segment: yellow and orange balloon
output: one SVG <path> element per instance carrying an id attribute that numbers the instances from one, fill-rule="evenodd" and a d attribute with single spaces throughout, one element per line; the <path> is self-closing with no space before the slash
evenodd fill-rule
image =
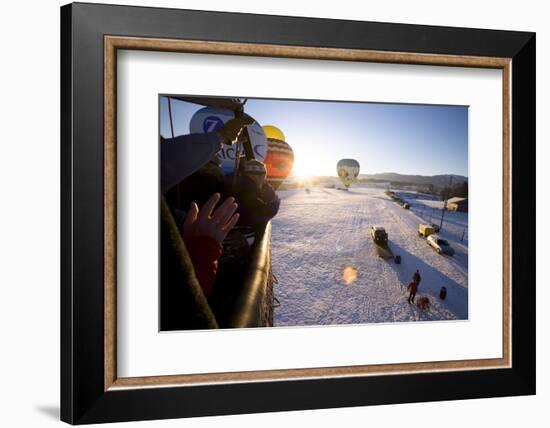
<path id="1" fill-rule="evenodd" d="M 263 129 L 268 141 L 267 153 L 264 162 L 266 169 L 267 175 L 266 179 L 275 190 L 279 187 L 290 173 L 294 162 L 294 154 L 292 149 L 289 144 L 285 141 L 285 137 L 282 131 L 274 126 L 266 125 Z"/>

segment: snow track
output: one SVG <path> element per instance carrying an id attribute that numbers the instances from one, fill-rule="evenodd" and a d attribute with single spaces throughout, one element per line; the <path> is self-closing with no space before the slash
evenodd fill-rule
<path id="1" fill-rule="evenodd" d="M 411 211 L 405 210 L 384 195 L 381 189 L 352 187 L 349 192 L 313 186 L 309 194 L 302 189 L 280 192 L 282 202 L 279 213 L 273 220 L 272 252 L 274 272 L 279 281 L 275 293 L 281 304 L 275 311 L 275 325 L 317 325 L 428 320 L 466 319 L 468 304 L 467 279 L 467 247 L 450 241 L 457 251 L 456 259 L 437 255 L 417 233 L 418 224 L 424 222 Z M 402 262 L 399 266 L 392 261 L 379 258 L 369 234 L 370 225 L 384 226 L 389 234 L 389 245 L 394 253 L 402 256 Z M 407 303 L 407 286 L 416 268 L 420 270 L 422 279 L 417 297 L 428 296 L 431 302 L 431 310 L 424 311 Z M 438 297 L 441 286 L 445 286 L 448 292 L 447 299 L 442 302 Z"/>

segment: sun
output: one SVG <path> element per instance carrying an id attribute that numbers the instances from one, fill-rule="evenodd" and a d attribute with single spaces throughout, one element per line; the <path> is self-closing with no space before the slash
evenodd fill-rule
<path id="1" fill-rule="evenodd" d="M 302 170 L 295 170 L 294 173 L 295 178 L 301 182 L 307 181 L 311 176 L 311 174 L 306 171 Z"/>
<path id="2" fill-rule="evenodd" d="M 292 173 L 298 180 L 302 181 L 306 180 L 314 175 L 314 166 L 312 163 L 307 161 L 307 158 L 301 157 L 296 157 L 293 166 Z"/>

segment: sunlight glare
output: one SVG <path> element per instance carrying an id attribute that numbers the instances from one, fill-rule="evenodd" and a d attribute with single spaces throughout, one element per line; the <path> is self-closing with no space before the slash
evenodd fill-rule
<path id="1" fill-rule="evenodd" d="M 342 278 L 344 282 L 345 285 L 349 285 L 356 281 L 358 275 L 358 271 L 356 267 L 351 265 L 347 265 L 349 266 L 345 266 L 342 272 Z"/>
<path id="2" fill-rule="evenodd" d="M 311 177 L 316 175 L 316 166 L 315 160 L 305 156 L 295 153 L 294 165 L 293 166 L 292 173 L 295 177 L 301 181 L 304 181 Z"/>

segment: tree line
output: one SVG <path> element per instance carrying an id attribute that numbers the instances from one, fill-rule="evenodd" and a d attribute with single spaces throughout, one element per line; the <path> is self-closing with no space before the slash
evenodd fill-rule
<path id="1" fill-rule="evenodd" d="M 464 182 L 455 185 L 443 187 L 439 192 L 439 194 L 442 200 L 446 200 L 450 198 L 456 197 L 460 197 L 467 198 L 468 196 L 468 182 Z"/>

